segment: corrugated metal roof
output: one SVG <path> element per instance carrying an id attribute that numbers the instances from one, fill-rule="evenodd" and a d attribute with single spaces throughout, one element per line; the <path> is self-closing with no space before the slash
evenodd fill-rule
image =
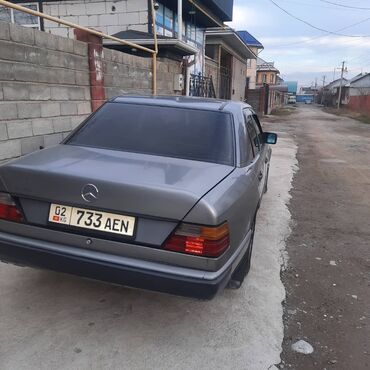
<path id="1" fill-rule="evenodd" d="M 237 31 L 237 33 L 246 45 L 250 46 L 254 46 L 258 48 L 264 48 L 262 44 L 252 35 L 247 31 L 243 30 L 241 31 Z"/>

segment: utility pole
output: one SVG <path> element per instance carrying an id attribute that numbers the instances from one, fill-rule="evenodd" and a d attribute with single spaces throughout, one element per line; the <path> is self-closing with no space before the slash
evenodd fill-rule
<path id="1" fill-rule="evenodd" d="M 343 82 L 343 78 L 345 70 L 345 61 L 343 61 L 342 64 L 341 73 L 341 77 L 339 91 L 338 104 L 337 109 L 340 109 L 341 103 L 342 86 Z"/>
<path id="2" fill-rule="evenodd" d="M 326 75 L 324 75 L 323 78 L 323 85 L 321 97 L 321 105 L 323 105 L 324 97 L 325 83 L 326 79 Z"/>

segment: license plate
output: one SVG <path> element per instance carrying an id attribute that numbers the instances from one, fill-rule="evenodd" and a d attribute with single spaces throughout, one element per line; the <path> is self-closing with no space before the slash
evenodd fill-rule
<path id="1" fill-rule="evenodd" d="M 51 204 L 49 215 L 49 222 L 82 228 L 123 235 L 128 236 L 134 236 L 135 217 L 127 216 L 104 212 L 67 206 L 56 204 Z"/>

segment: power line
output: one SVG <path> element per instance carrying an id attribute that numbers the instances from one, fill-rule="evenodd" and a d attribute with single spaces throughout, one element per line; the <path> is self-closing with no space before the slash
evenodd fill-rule
<path id="1" fill-rule="evenodd" d="M 305 6 L 317 8 L 322 9 L 328 9 L 338 11 L 351 11 L 351 9 L 346 8 L 342 8 L 331 5 L 332 6 L 323 6 L 325 5 L 320 6 L 316 3 L 311 3 L 313 2 L 308 3 L 294 0 L 280 0 L 282 1 L 294 4 L 301 6 Z M 356 9 L 352 9 L 352 11 L 357 11 L 362 9 L 358 9 L 354 8 Z"/>
<path id="2" fill-rule="evenodd" d="M 334 2 L 326 0 L 318 0 L 320 1 L 329 4 L 341 7 L 350 9 L 365 10 L 370 10 L 370 8 L 368 7 L 361 7 L 351 6 Z"/>
<path id="3" fill-rule="evenodd" d="M 310 38 L 310 39 L 305 40 L 292 43 L 280 45 L 276 46 L 275 48 L 278 48 L 283 47 L 296 45 L 304 43 L 308 43 L 315 40 L 326 37 L 328 35 L 326 34 L 324 35 L 322 35 Z M 370 20 L 370 17 L 368 17 L 368 18 L 342 28 L 335 31 L 333 32 L 339 32 L 350 28 L 361 24 L 366 22 Z"/>
<path id="4" fill-rule="evenodd" d="M 285 9 L 278 4 L 273 0 L 268 0 L 282 11 L 291 17 L 307 25 L 312 28 L 313 28 L 322 32 L 339 36 L 349 37 L 353 38 L 364 37 L 370 37 L 370 36 L 366 35 L 349 35 L 343 34 L 336 32 L 331 31 L 318 27 L 303 19 L 296 16 Z"/>

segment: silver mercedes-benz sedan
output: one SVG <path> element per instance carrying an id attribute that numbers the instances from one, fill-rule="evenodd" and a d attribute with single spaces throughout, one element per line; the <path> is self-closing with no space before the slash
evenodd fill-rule
<path id="1" fill-rule="evenodd" d="M 209 99 L 176 97 L 130 97 L 116 97 L 106 103 L 79 126 L 59 145 L 36 152 L 0 166 L 0 260 L 16 264 L 49 269 L 130 286 L 187 296 L 210 298 L 227 285 L 236 289 L 241 285 L 250 267 L 256 216 L 263 194 L 266 190 L 271 151 L 268 145 L 276 143 L 276 134 L 263 132 L 257 117 L 249 105 L 243 103 Z"/>

